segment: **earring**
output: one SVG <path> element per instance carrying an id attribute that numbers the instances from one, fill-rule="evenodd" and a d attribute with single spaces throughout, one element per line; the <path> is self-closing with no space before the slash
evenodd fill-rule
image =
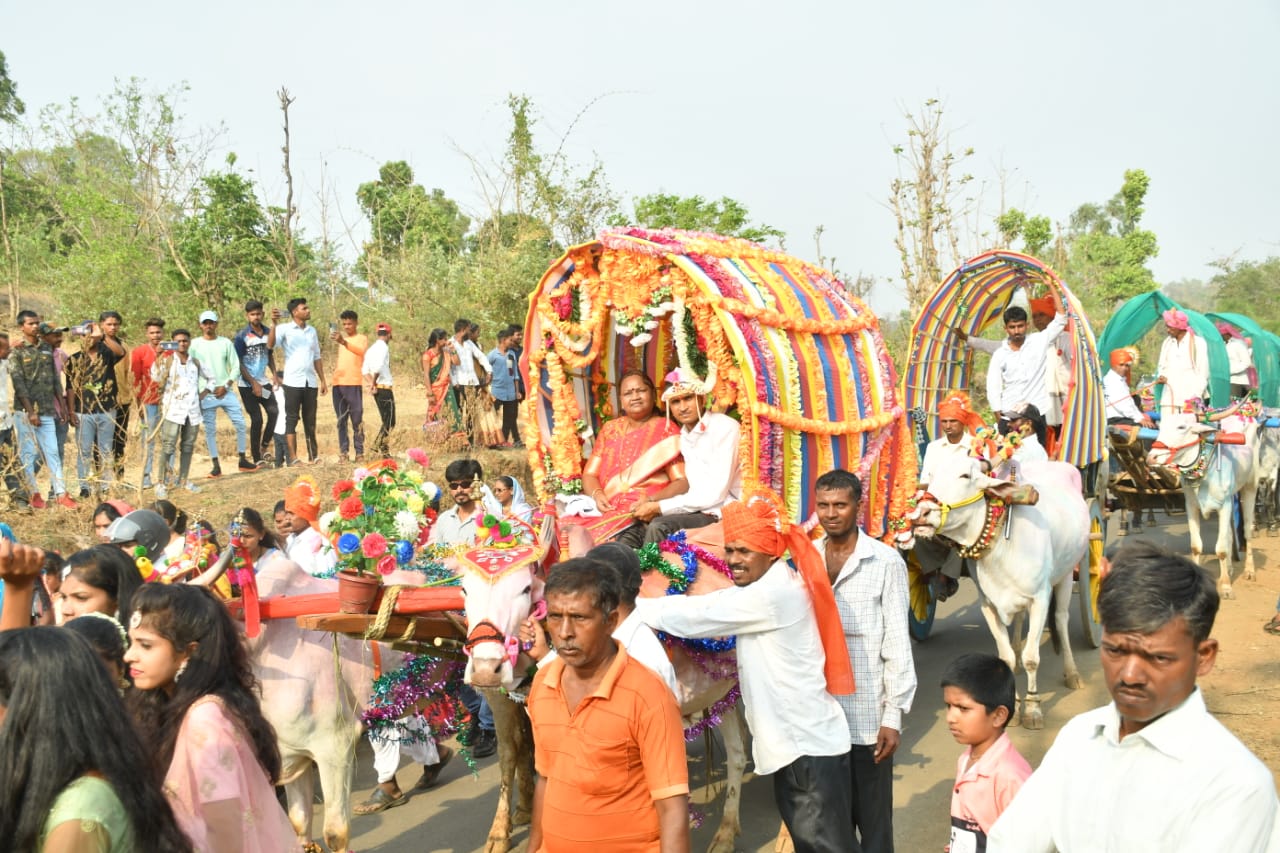
<path id="1" fill-rule="evenodd" d="M 184 660 L 179 666 L 174 676 L 174 683 L 176 684 L 185 672 L 187 667 L 188 661 Z"/>

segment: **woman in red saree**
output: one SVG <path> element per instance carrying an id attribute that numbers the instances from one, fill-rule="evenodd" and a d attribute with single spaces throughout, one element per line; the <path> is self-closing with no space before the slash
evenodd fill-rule
<path id="1" fill-rule="evenodd" d="M 625 373 L 619 385 L 619 395 L 623 416 L 604 423 L 583 473 L 583 493 L 593 500 L 601 515 L 592 517 L 574 516 L 565 517 L 570 554 L 577 555 L 598 544 L 611 540 L 636 548 L 644 543 L 645 524 L 632 516 L 632 509 L 641 499 L 655 500 L 684 493 L 688 488 L 679 443 L 679 428 L 660 415 L 654 408 L 656 393 L 651 379 L 639 370 Z"/>
<path id="2" fill-rule="evenodd" d="M 424 375 L 424 382 L 427 388 L 427 413 L 425 426 L 440 422 L 447 424 L 446 435 L 460 430 L 461 421 L 454 395 L 450 393 L 450 367 L 458 363 L 458 356 L 452 347 L 453 341 L 445 329 L 437 328 L 430 333 L 427 347 L 421 358 Z"/>

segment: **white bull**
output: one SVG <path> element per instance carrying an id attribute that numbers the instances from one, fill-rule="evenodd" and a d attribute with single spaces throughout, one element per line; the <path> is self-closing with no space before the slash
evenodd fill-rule
<path id="1" fill-rule="evenodd" d="M 1280 494 L 1277 490 L 1277 479 L 1280 474 L 1280 428 L 1270 427 L 1259 430 L 1258 453 L 1258 495 L 1255 522 L 1257 529 L 1266 526 L 1269 536 L 1276 536 L 1280 526 Z"/>
<path id="2" fill-rule="evenodd" d="M 361 715 L 370 698 L 374 672 L 369 644 L 329 633 L 300 629 L 292 618 L 263 620 L 260 636 L 247 642 L 254 671 L 261 685 L 263 714 L 275 729 L 282 761 L 281 783 L 286 791 L 289 818 L 303 843 L 309 841 L 314 799 L 314 784 L 310 769 L 312 761 L 316 764 L 324 799 L 323 839 L 331 851 L 348 850 L 351 782 L 357 746 L 362 735 Z M 260 597 L 336 593 L 336 581 L 314 578 L 287 559 L 274 559 L 261 570 L 256 579 Z M 403 655 L 382 647 L 382 670 L 390 671 L 401 666 Z M 410 575 L 399 582 L 421 582 Z"/>
<path id="3" fill-rule="evenodd" d="M 917 502 L 912 532 L 925 537 L 939 536 L 959 545 L 962 554 L 974 559 L 982 612 L 996 642 L 999 657 L 1016 673 L 1019 657 L 1028 677 L 1022 721 L 1031 730 L 1044 727 L 1037 689 L 1040 638 L 1048 617 L 1051 598 L 1055 595 L 1054 623 L 1063 654 L 1066 686 L 1075 690 L 1083 686 L 1068 639 L 1068 619 L 1074 571 L 1086 553 L 1089 540 L 1089 514 L 1082 495 L 1079 471 L 1061 462 L 1026 463 L 1021 468 L 1023 479 L 1040 493 L 1035 504 L 1010 505 L 1020 486 L 985 474 L 980 459 L 965 457 L 949 457 L 932 478 L 929 491 Z M 1030 617 L 1026 642 L 1020 629 L 1023 615 Z M 1013 641 L 1009 633 L 1009 624 L 1014 624 Z"/>
<path id="4" fill-rule="evenodd" d="M 1214 554 L 1219 559 L 1221 596 L 1234 599 L 1231 583 L 1232 508 L 1234 499 L 1238 494 L 1243 516 L 1244 543 L 1243 548 L 1245 580 L 1254 580 L 1255 572 L 1251 541 L 1258 481 L 1257 424 L 1226 413 L 1219 423 L 1225 432 L 1218 435 L 1238 432 L 1244 436 L 1244 445 L 1206 440 L 1209 433 L 1218 433 L 1219 425 L 1202 423 L 1192 413 L 1174 412 L 1162 416 L 1157 438 L 1148 455 L 1148 464 L 1174 468 L 1180 473 L 1185 498 L 1192 559 L 1199 565 L 1203 554 L 1201 519 L 1217 513 L 1219 521 Z"/>

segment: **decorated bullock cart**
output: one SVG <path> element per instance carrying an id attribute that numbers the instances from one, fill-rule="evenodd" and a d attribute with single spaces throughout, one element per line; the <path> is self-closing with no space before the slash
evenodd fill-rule
<path id="1" fill-rule="evenodd" d="M 1057 291 L 1070 319 L 1065 334 L 1069 345 L 1061 355 L 1069 369 L 1062 420 L 1049 450 L 1050 456 L 1079 470 L 1089 516 L 1089 545 L 1077 571 L 1079 614 L 1085 640 L 1095 647 L 1101 637 L 1095 601 L 1105 537 L 1105 403 L 1102 390 L 1102 372 L 1094 336 L 1078 299 L 1052 269 L 1034 258 L 1010 251 L 991 251 L 965 261 L 944 280 L 922 306 L 912 326 L 907 363 L 903 371 L 903 402 L 911 414 L 921 451 L 930 438 L 939 436 L 939 407 L 955 391 L 971 389 L 978 375 L 975 352 L 966 342 L 991 330 L 1003 330 L 1002 312 L 1014 303 L 1027 307 L 1033 294 Z M 935 587 L 926 577 L 914 553 L 907 558 L 911 577 L 911 631 L 918 641 L 929 635 L 936 607 Z"/>

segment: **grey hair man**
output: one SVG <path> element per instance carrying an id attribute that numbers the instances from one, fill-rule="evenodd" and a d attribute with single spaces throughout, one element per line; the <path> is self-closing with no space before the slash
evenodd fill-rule
<path id="1" fill-rule="evenodd" d="M 1041 764 L 991 830 L 988 853 L 1095 850 L 1270 851 L 1279 840 L 1277 795 L 1271 773 L 1241 742 L 1209 713 L 1195 680 L 1213 670 L 1219 643 L 1210 636 L 1220 600 L 1212 577 L 1192 562 L 1142 542 L 1121 548 L 1100 588 L 1098 604 L 1103 630 L 1100 662 L 1113 703 L 1077 716 L 1064 727 Z"/>

